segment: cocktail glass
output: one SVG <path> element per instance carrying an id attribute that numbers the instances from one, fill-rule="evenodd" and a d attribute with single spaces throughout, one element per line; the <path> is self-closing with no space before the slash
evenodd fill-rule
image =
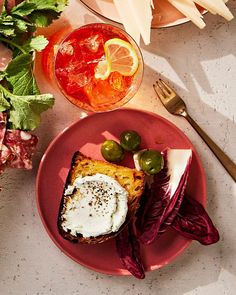
<path id="1" fill-rule="evenodd" d="M 101 23 L 93 23 L 81 27 L 75 30 L 65 37 L 58 47 L 54 64 L 56 81 L 61 91 L 67 99 L 75 105 L 86 111 L 99 112 L 107 111 L 119 108 L 128 102 L 136 93 L 141 83 L 143 75 L 143 60 L 141 52 L 138 46 L 132 38 L 123 30 L 113 25 Z M 111 72 L 106 79 L 100 79 L 95 77 L 95 73 L 98 63 L 105 60 L 106 56 L 104 50 L 104 46 L 105 42 L 114 38 L 118 38 L 130 43 L 138 58 L 138 67 L 135 73 L 131 76 L 125 76 L 116 71 Z"/>

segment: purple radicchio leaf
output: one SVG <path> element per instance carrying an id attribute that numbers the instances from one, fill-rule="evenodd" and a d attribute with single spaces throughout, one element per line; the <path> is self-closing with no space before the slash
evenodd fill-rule
<path id="1" fill-rule="evenodd" d="M 172 224 L 172 228 L 185 237 L 193 240 L 197 240 L 199 242 L 204 245 L 209 245 L 215 243 L 219 240 L 219 235 L 218 231 L 211 220 L 209 216 L 204 208 L 199 202 L 192 198 L 185 196 L 179 211 L 176 216 Z"/>
<path id="2" fill-rule="evenodd" d="M 161 225 L 158 234 L 158 236 L 166 231 L 166 230 L 173 222 L 180 208 L 184 198 L 185 191 L 187 184 L 189 174 L 189 170 L 187 167 L 183 176 L 182 175 L 183 181 L 183 182 L 182 186 L 179 191 L 176 202 L 171 202 L 169 207 L 168 210 L 170 212 L 165 219 Z M 189 161 L 188 165 L 190 165 L 191 161 Z"/>
<path id="3" fill-rule="evenodd" d="M 145 191 L 143 198 L 147 198 L 144 206 L 140 208 L 138 215 L 136 224 L 138 232 L 139 241 L 145 244 L 149 244 L 153 242 L 159 233 L 163 232 L 166 228 L 173 220 L 181 204 L 186 186 L 188 177 L 192 155 L 192 150 L 182 150 L 170 149 L 164 152 L 164 167 L 162 171 L 154 176 L 154 180 L 150 188 Z"/>
<path id="4" fill-rule="evenodd" d="M 135 235 L 132 223 L 132 220 L 119 234 L 116 238 L 116 246 L 118 254 L 124 267 L 135 277 L 139 279 L 143 279 L 145 278 L 145 274 L 140 253 L 140 245 Z"/>

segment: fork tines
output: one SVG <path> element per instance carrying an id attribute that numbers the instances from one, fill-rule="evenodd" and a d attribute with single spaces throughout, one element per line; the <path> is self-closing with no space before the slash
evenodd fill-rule
<path id="1" fill-rule="evenodd" d="M 159 99 L 163 99 L 168 97 L 169 95 L 173 93 L 173 91 L 162 79 L 158 79 L 160 80 L 157 80 L 155 84 L 153 84 L 153 87 L 156 93 L 159 98 Z"/>

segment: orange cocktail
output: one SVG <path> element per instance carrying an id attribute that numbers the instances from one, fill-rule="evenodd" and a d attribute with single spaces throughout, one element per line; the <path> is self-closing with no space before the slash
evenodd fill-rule
<path id="1" fill-rule="evenodd" d="M 137 91 L 142 79 L 143 69 L 143 63 L 142 56 L 138 47 L 128 34 L 116 27 L 106 24 L 92 24 L 86 25 L 75 30 L 64 39 L 59 46 L 55 60 L 55 75 L 59 86 L 64 95 L 74 104 L 85 110 L 92 111 L 103 111 L 115 109 L 121 106 L 130 100 Z"/>

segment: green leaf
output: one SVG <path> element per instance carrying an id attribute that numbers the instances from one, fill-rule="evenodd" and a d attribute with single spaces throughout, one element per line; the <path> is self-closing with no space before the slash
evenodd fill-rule
<path id="1" fill-rule="evenodd" d="M 14 36 L 14 28 L 13 28 L 10 26 L 8 26 L 0 24 L 0 34 L 3 34 L 5 36 Z"/>
<path id="2" fill-rule="evenodd" d="M 17 19 L 15 19 L 15 23 L 16 29 L 20 32 L 27 32 L 28 30 L 28 23 L 24 20 L 15 18 Z"/>
<path id="3" fill-rule="evenodd" d="M 22 54 L 17 56 L 9 63 L 7 68 L 5 71 L 7 75 L 6 74 L 6 79 L 10 84 L 11 85 L 13 94 L 20 95 L 24 95 L 39 94 L 39 90 L 33 75 L 32 68 L 33 59 L 32 61 L 32 55 L 27 53 L 28 54 Z"/>
<path id="4" fill-rule="evenodd" d="M 25 1 L 22 2 L 16 6 L 12 8 L 12 10 L 10 12 L 11 15 L 15 15 L 23 17 L 23 16 L 27 16 L 28 15 L 35 10 L 35 4 L 33 3 L 29 3 Z"/>
<path id="5" fill-rule="evenodd" d="M 31 48 L 37 51 L 41 51 L 47 46 L 49 42 L 44 36 L 40 35 L 36 37 L 34 37 L 32 38 L 30 44 Z"/>
<path id="6" fill-rule="evenodd" d="M 0 80 L 1 82 L 4 78 L 6 74 L 4 71 L 0 71 Z"/>
<path id="7" fill-rule="evenodd" d="M 59 13 L 63 11 L 63 9 L 67 6 L 68 2 L 68 0 L 46 0 L 48 1 L 42 0 L 28 0 L 29 3 L 31 3 L 35 4 L 35 10 L 52 10 Z"/>
<path id="8" fill-rule="evenodd" d="M 39 126 L 40 120 L 40 114 L 44 111 L 53 106 L 54 100 L 52 94 L 41 94 L 43 95 L 29 96 L 11 96 L 10 100 L 11 100 L 12 109 L 10 109 L 9 116 L 9 120 L 13 125 L 15 129 L 33 130 Z"/>
<path id="9" fill-rule="evenodd" d="M 23 48 L 26 52 L 30 52 L 35 50 L 39 52 L 40 51 L 41 51 L 47 46 L 48 42 L 48 41 L 44 36 L 40 35 L 39 36 L 28 39 L 26 43 L 22 46 Z"/>
<path id="10" fill-rule="evenodd" d="M 55 1 L 57 2 L 57 10 L 58 12 L 62 12 L 68 4 L 69 1 L 67 0 L 59 0 Z"/>
<path id="11" fill-rule="evenodd" d="M 10 108 L 11 106 L 5 98 L 3 93 L 1 89 L 0 90 L 0 112 L 2 112 Z"/>
<path id="12" fill-rule="evenodd" d="M 66 0 L 46 0 L 48 1 L 42 0 L 25 0 L 16 6 L 11 9 L 10 15 L 6 15 L 8 14 L 4 10 L 0 16 L 0 33 L 8 37 L 14 37 L 18 31 L 19 33 L 24 32 L 32 32 L 36 30 L 35 26 L 40 27 L 45 27 L 52 23 L 52 21 L 58 18 L 65 7 L 69 2 Z"/>
<path id="13" fill-rule="evenodd" d="M 34 130 L 39 125 L 40 121 L 40 114 L 45 111 L 49 108 L 53 106 L 54 102 L 54 97 L 50 94 L 32 95 L 22 96 L 14 95 L 12 94 L 2 86 L 0 84 L 0 90 L 4 92 L 4 96 L 8 99 L 11 105 L 9 112 L 9 122 L 11 122 L 14 129 L 29 130 Z"/>
<path id="14" fill-rule="evenodd" d="M 46 10 L 41 10 L 43 11 L 38 10 L 33 12 L 28 16 L 29 20 L 33 23 L 38 27 L 46 27 L 50 25 L 53 21 L 59 17 L 59 14 L 54 11 Z"/>
<path id="15" fill-rule="evenodd" d="M 8 37 L 9 36 L 13 36 L 15 35 L 15 31 L 14 22 L 11 16 L 5 16 L 7 17 L 0 16 L 0 33 L 3 34 L 3 35 Z"/>
<path id="16" fill-rule="evenodd" d="M 46 0 L 48 1 L 42 0 L 27 0 L 31 3 L 35 5 L 35 10 L 27 17 L 38 27 L 45 27 L 51 24 L 53 20 L 57 19 L 60 15 L 60 14 L 69 2 L 66 0 Z"/>

